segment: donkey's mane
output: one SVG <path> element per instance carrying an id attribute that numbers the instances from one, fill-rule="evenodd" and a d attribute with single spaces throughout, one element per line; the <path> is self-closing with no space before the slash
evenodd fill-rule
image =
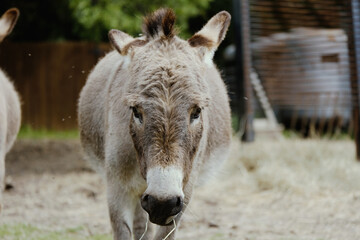
<path id="1" fill-rule="evenodd" d="M 175 14 L 172 9 L 164 8 L 162 8 L 148 15 L 144 18 L 144 20 L 142 30 L 147 39 L 151 38 L 155 38 L 160 36 L 165 38 L 166 39 L 171 39 L 175 34 L 174 25 L 176 17 Z"/>

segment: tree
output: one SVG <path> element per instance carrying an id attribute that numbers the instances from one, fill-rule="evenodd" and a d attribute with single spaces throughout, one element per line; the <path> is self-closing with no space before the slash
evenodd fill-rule
<path id="1" fill-rule="evenodd" d="M 195 16 L 204 15 L 209 4 L 213 0 L 179 0 L 175 1 L 171 0 L 59 0 L 55 1 L 41 0 L 1 0 L 0 12 L 2 12 L 11 7 L 19 7 L 21 14 L 16 30 L 12 36 L 12 39 L 18 41 L 44 41 L 75 40 L 102 41 L 107 41 L 107 32 L 111 29 L 119 29 L 136 37 L 141 31 L 142 17 L 158 8 L 163 7 L 173 8 L 177 16 L 177 21 L 176 25 L 180 28 L 181 35 L 185 37 L 190 36 L 188 19 Z"/>
<path id="2" fill-rule="evenodd" d="M 185 36 L 189 36 L 189 32 L 188 19 L 193 16 L 204 14 L 209 4 L 210 0 L 179 0 L 175 1 L 171 0 L 72 0 L 68 3 L 73 13 L 73 18 L 77 20 L 76 31 L 82 38 L 91 39 L 96 41 L 103 40 L 108 30 L 113 28 L 122 30 L 136 37 L 141 31 L 142 17 L 148 13 L 153 11 L 160 7 L 166 7 L 173 8 L 177 16 L 177 24 Z"/>

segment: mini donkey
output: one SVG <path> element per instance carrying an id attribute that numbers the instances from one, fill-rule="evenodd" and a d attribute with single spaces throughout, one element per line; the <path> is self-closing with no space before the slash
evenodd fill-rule
<path id="1" fill-rule="evenodd" d="M 78 113 L 82 145 L 87 159 L 93 167 L 103 178 L 107 185 L 107 192 L 109 212 L 115 240 L 145 239 L 175 239 L 175 229 L 190 200 L 195 184 L 204 181 L 204 177 L 211 175 L 227 157 L 231 138 L 231 130 L 229 101 L 225 85 L 212 60 L 215 51 L 224 38 L 230 22 L 230 14 L 224 11 L 213 16 L 202 29 L 186 41 L 176 36 L 174 28 L 175 16 L 171 9 L 160 9 L 146 17 L 143 24 L 143 36 L 134 38 L 118 30 L 110 30 L 109 39 L 116 50 L 109 53 L 96 65 L 80 95 Z M 148 219 L 151 223 L 148 230 L 144 231 Z M 156 234 L 153 238 L 153 230 L 157 228 Z"/>
<path id="2" fill-rule="evenodd" d="M 13 84 L 9 80 L 5 73 L 0 69 L 0 213 L 2 206 L 2 192 L 4 188 L 5 176 L 5 156 L 12 146 L 15 140 L 20 127 L 21 112 L 20 107 L 20 103 L 18 95 L 15 90 Z M 10 33 L 15 25 L 19 15 L 19 9 L 12 8 L 5 12 L 0 19 L 0 42 Z"/>

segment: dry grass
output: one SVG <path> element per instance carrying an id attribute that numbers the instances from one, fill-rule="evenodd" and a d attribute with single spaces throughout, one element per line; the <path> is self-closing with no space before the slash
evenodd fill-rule
<path id="1" fill-rule="evenodd" d="M 355 159 L 355 147 L 353 142 L 349 140 L 330 141 L 313 139 L 309 140 L 295 139 L 279 141 L 264 140 L 249 144 L 243 144 L 234 138 L 231 156 L 222 173 L 217 180 L 201 188 L 195 193 L 178 233 L 178 240 L 237 240 L 241 239 L 260 240 L 360 240 L 360 165 Z M 47 236 L 55 232 L 60 239 L 95 239 L 96 234 L 106 234 L 96 239 L 109 239 L 110 227 L 107 212 L 105 190 L 97 175 L 89 171 L 80 159 L 79 143 L 75 140 L 30 141 L 22 140 L 15 145 L 7 160 L 8 173 L 12 179 L 15 189 L 5 193 L 5 208 L 0 219 L 0 236 L 6 230 L 7 239 L 28 239 L 16 236 L 16 232 L 25 232 L 29 229 L 39 235 L 33 236 Z M 80 231 L 67 231 L 74 228 Z"/>
<path id="2" fill-rule="evenodd" d="M 360 191 L 360 163 L 355 161 L 355 147 L 353 142 L 349 140 L 311 140 L 291 139 L 292 140 L 274 141 L 258 141 L 252 144 L 241 144 L 238 140 L 234 140 L 232 152 L 227 170 L 237 178 L 238 183 L 255 190 L 267 190 L 272 189 L 303 193 L 310 193 L 320 191 Z"/>
<path id="3" fill-rule="evenodd" d="M 229 162 L 225 167 L 220 180 L 202 188 L 200 192 L 194 195 L 195 201 L 191 206 L 188 220 L 192 226 L 184 224 L 183 239 L 190 240 L 191 229 L 195 228 L 203 234 L 197 239 L 207 239 L 211 233 L 224 234 L 224 239 L 305 240 L 351 240 L 360 239 L 360 214 L 358 210 L 360 206 L 360 163 L 355 161 L 355 147 L 353 142 L 349 140 L 334 141 L 313 139 L 309 140 L 295 139 L 291 140 L 275 141 L 264 140 L 249 144 L 241 144 L 236 138 L 233 142 L 232 152 Z"/>

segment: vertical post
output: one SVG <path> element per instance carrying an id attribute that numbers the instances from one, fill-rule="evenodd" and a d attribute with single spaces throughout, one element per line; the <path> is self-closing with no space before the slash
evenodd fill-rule
<path id="1" fill-rule="evenodd" d="M 352 93 L 352 107 L 354 130 L 354 137 L 356 145 L 356 156 L 358 161 L 360 161 L 360 116 L 359 118 L 360 110 L 360 99 L 359 95 L 360 91 L 360 0 L 350 0 L 349 8 L 350 7 L 349 11 L 351 19 L 348 44 L 349 44 L 350 64 L 350 70 Z"/>
<path id="2" fill-rule="evenodd" d="M 251 65 L 250 31 L 249 4 L 248 0 L 233 0 L 233 14 L 235 34 L 236 50 L 236 65 L 237 93 L 236 91 L 237 99 L 237 109 L 240 120 L 240 130 L 244 131 L 242 138 L 243 141 L 248 142 L 254 141 L 253 116 L 253 94 L 250 81 Z"/>

